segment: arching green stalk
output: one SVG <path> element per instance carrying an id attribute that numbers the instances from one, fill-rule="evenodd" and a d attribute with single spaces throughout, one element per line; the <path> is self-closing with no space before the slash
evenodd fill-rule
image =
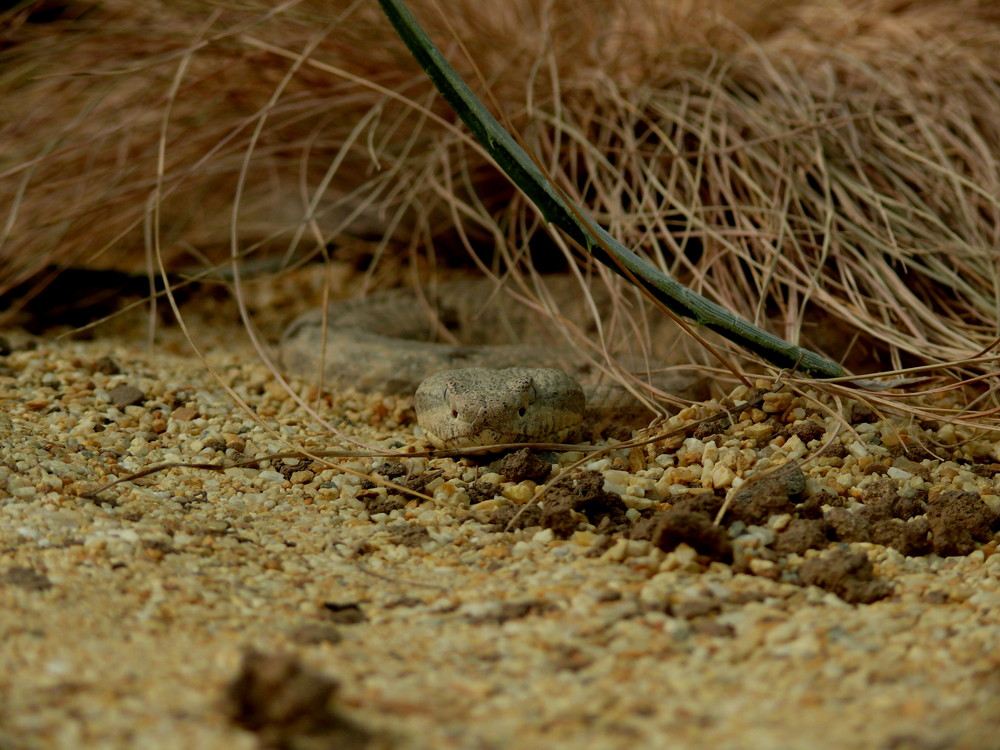
<path id="1" fill-rule="evenodd" d="M 791 344 L 738 318 L 721 306 L 699 295 L 665 274 L 647 261 L 621 244 L 579 207 L 564 198 L 525 151 L 489 112 L 425 33 L 402 0 L 379 0 L 380 5 L 399 35 L 436 87 L 497 164 L 538 209 L 546 220 L 559 228 L 596 258 L 624 276 L 642 285 L 675 314 L 689 318 L 753 352 L 775 366 L 799 369 L 815 376 L 838 377 L 847 374 L 839 365 L 809 350 Z"/>

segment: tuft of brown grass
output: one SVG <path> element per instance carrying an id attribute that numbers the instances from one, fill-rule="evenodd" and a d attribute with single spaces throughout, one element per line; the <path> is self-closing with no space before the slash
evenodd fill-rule
<path id="1" fill-rule="evenodd" d="M 468 81 L 484 90 L 562 187 L 623 241 L 707 296 L 760 325 L 865 372 L 962 361 L 949 376 L 954 384 L 991 372 L 1000 314 L 1000 10 L 989 0 L 773 0 L 764 3 L 651 0 L 510 0 L 504 3 L 452 0 L 446 4 L 412 0 L 413 10 Z M 265 253 L 287 265 L 325 254 L 352 236 L 377 237 L 376 258 L 399 246 L 433 257 L 452 248 L 467 250 L 496 270 L 523 267 L 553 243 L 546 227 L 455 122 L 373 3 L 311 0 L 216 2 L 209 0 L 78 0 L 44 16 L 45 2 L 28 2 L 0 17 L 0 292 L 19 287 L 29 297 L 41 270 L 79 265 L 137 271 L 149 266 L 151 234 L 170 269 Z M 461 56 L 458 38 L 476 63 Z"/>

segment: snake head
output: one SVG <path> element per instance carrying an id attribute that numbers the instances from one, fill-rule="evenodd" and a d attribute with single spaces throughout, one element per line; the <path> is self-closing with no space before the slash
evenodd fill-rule
<path id="1" fill-rule="evenodd" d="M 550 442 L 564 440 L 578 427 L 582 419 L 585 402 L 582 390 L 575 380 L 561 371 L 544 368 L 468 368 L 441 372 L 426 379 L 417 389 L 415 402 L 419 424 L 430 441 L 439 448 L 464 448 L 495 444 L 526 442 Z"/>

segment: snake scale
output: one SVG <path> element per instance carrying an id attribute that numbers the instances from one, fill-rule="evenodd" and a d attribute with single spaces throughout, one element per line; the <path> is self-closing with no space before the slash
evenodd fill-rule
<path id="1" fill-rule="evenodd" d="M 285 331 L 279 348 L 284 368 L 293 375 L 316 378 L 321 370 L 325 387 L 394 394 L 414 393 L 418 422 L 428 439 L 439 448 L 465 448 L 502 443 L 535 442 L 563 442 L 593 435 L 596 423 L 635 423 L 653 416 L 639 400 L 569 342 L 561 325 L 522 296 L 485 278 L 416 289 L 396 289 L 331 304 L 326 310 L 314 309 L 300 316 Z M 601 283 L 589 285 L 590 299 L 571 276 L 544 277 L 544 296 L 556 303 L 560 319 L 575 322 L 583 336 L 595 341 L 599 330 L 592 313 L 600 309 L 603 331 L 613 329 L 612 320 L 632 334 L 613 337 L 618 343 L 655 342 L 654 361 L 659 365 L 690 361 L 679 345 L 682 338 L 675 324 L 655 311 L 653 328 L 636 329 L 634 321 L 612 313 L 610 293 Z M 659 376 L 654 385 L 689 400 L 706 399 L 708 383 L 692 371 L 674 370 Z"/>

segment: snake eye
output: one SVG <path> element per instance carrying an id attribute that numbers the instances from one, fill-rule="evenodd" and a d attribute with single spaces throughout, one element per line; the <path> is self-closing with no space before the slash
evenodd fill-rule
<path id="1" fill-rule="evenodd" d="M 442 394 L 442 400 L 451 407 L 450 412 L 452 419 L 457 419 L 459 416 L 459 411 L 452 402 L 452 396 L 453 382 L 452 380 L 448 380 L 445 385 Z"/>
<path id="2" fill-rule="evenodd" d="M 534 401 L 536 397 L 536 390 L 532 379 L 529 377 L 522 387 L 521 398 L 521 403 L 517 411 L 517 417 L 524 418 L 527 412 L 528 408 Z"/>

